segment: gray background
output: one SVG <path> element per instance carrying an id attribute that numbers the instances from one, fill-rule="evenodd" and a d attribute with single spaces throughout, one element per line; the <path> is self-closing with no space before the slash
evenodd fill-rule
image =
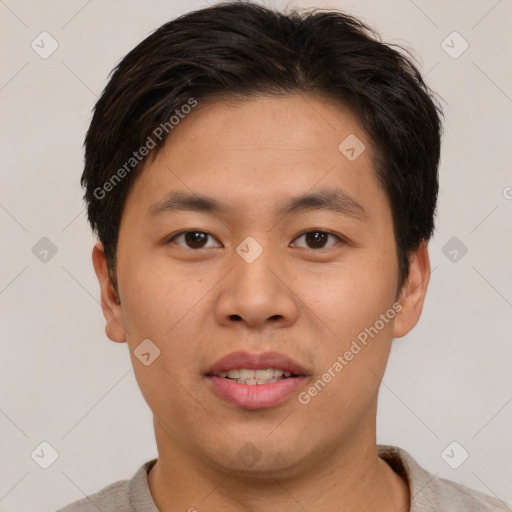
<path id="1" fill-rule="evenodd" d="M 143 462 L 157 456 L 150 413 L 136 385 L 126 345 L 111 343 L 105 336 L 98 287 L 90 257 L 94 239 L 86 222 L 79 184 L 83 160 L 82 144 L 93 106 L 106 83 L 108 73 L 129 50 L 163 22 L 207 3 L 196 1 L 70 1 L 0 0 L 1 193 L 0 198 L 1 245 L 0 290 L 1 331 L 0 460 L 0 511 L 51 511 L 121 478 L 130 478 Z M 379 442 L 401 445 L 431 472 L 512 502 L 512 460 L 511 311 L 512 187 L 511 164 L 512 73 L 510 63 L 512 4 L 511 0 L 445 1 L 400 0 L 379 2 L 309 1 L 290 5 L 340 8 L 363 18 L 381 33 L 384 40 L 413 48 L 430 85 L 441 95 L 446 115 L 437 234 L 430 245 L 433 274 L 422 318 L 415 330 L 405 338 L 396 340 L 382 388 L 378 423 Z M 43 440 L 51 444 L 60 456 L 48 469 L 42 469 L 30 456 Z M 43 236 L 51 240 L 58 251 L 42 262 L 31 250 Z M 450 454 L 452 466 L 466 450 L 470 457 L 455 470 L 440 455 L 452 441 L 459 443 Z M 46 31 L 59 43 L 56 51 L 44 60 L 31 46 L 32 41 L 49 51 L 52 42 L 40 33 Z M 465 52 L 453 59 L 465 45 L 455 31 L 470 45 Z M 468 249 L 463 256 L 460 243 Z"/>

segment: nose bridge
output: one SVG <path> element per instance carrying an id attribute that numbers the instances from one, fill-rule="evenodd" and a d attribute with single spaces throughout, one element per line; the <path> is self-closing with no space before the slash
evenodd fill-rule
<path id="1" fill-rule="evenodd" d="M 236 247 L 232 257 L 234 268 L 235 291 L 240 293 L 240 289 L 245 292 L 254 294 L 254 301 L 263 300 L 264 298 L 274 294 L 278 285 L 275 281 L 275 276 L 270 270 L 273 266 L 277 264 L 273 255 L 274 251 L 270 244 L 270 237 L 259 234 L 254 236 L 248 236 Z"/>
<path id="2" fill-rule="evenodd" d="M 279 277 L 285 274 L 281 261 L 269 243 L 269 237 L 261 234 L 246 237 L 235 248 L 232 255 L 232 262 L 233 270 L 230 274 L 229 283 L 222 293 L 217 305 L 217 313 L 221 322 L 225 322 L 231 320 L 244 321 L 249 325 L 254 327 L 270 320 L 279 320 L 284 324 L 295 321 L 297 317 L 297 307 L 292 293 Z"/>
<path id="3" fill-rule="evenodd" d="M 271 250 L 268 236 L 264 237 L 261 235 L 256 235 L 260 242 L 252 236 L 248 236 L 241 241 L 235 248 L 235 252 L 246 264 L 250 265 L 260 258 L 260 264 L 262 259 L 268 258 Z M 234 254 L 235 263 L 239 263 Z M 261 257 L 264 251 L 266 255 L 262 258 Z M 263 246 L 263 244 L 265 247 L 265 252 Z"/>

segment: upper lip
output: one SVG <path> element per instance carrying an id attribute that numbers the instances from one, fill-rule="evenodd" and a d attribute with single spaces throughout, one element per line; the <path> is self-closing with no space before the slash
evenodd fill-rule
<path id="1" fill-rule="evenodd" d="M 205 375 L 211 376 L 215 376 L 222 372 L 237 369 L 265 369 L 269 368 L 280 369 L 290 372 L 295 375 L 307 375 L 306 370 L 295 361 L 286 355 L 276 352 L 268 352 L 257 354 L 253 354 L 243 351 L 238 351 L 225 355 L 212 365 Z"/>

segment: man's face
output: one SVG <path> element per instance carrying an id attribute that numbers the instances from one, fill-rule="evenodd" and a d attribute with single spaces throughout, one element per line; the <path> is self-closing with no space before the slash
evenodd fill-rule
<path id="1" fill-rule="evenodd" d="M 359 446 L 373 436 L 378 389 L 400 317 L 396 304 L 398 268 L 390 204 L 376 177 L 371 158 L 372 145 L 351 111 L 330 101 L 312 97 L 252 99 L 228 104 L 217 102 L 199 106 L 174 129 L 164 149 L 144 169 L 133 185 L 124 207 L 117 250 L 117 275 L 120 298 L 118 323 L 106 327 L 111 339 L 128 342 L 137 381 L 154 415 L 157 443 L 211 467 L 241 471 L 288 473 L 307 464 L 319 463 L 339 447 Z M 221 205 L 217 210 L 184 209 L 175 203 L 165 205 L 170 193 L 207 197 Z M 144 339 L 160 349 L 160 356 L 146 366 L 133 353 Z M 337 191 L 338 207 L 320 207 L 313 200 L 289 203 L 308 194 L 332 199 Z M 236 382 L 237 374 L 226 371 L 259 369 L 268 373 L 239 372 L 238 377 L 261 380 Z M 283 379 L 281 370 L 292 371 L 292 376 Z"/>

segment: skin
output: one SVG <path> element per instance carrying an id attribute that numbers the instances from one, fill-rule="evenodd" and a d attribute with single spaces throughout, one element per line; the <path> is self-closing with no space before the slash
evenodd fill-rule
<path id="1" fill-rule="evenodd" d="M 93 263 L 100 285 L 107 337 L 116 342 L 128 344 L 137 381 L 153 415 L 159 459 L 147 478 L 158 510 L 238 511 L 243 510 L 318 511 L 409 510 L 409 487 L 376 453 L 376 416 L 377 396 L 393 338 L 405 336 L 420 318 L 430 273 L 428 251 L 425 242 L 412 254 L 409 277 L 397 297 L 398 267 L 390 204 L 373 171 L 371 142 L 350 110 L 325 98 L 293 95 L 201 104 L 174 129 L 163 150 L 148 162 L 132 187 L 123 210 L 117 253 L 118 304 L 100 242 L 93 248 Z M 358 334 L 374 324 L 398 300 L 402 309 L 306 406 L 294 396 L 274 408 L 252 410 L 240 409 L 220 399 L 207 384 L 204 372 L 222 356 L 241 349 L 254 354 L 273 350 L 290 356 L 309 371 L 303 390 L 307 390 L 349 347 Z M 289 198 L 326 188 L 341 188 L 364 207 L 365 217 L 323 210 L 297 212 L 284 217 L 273 214 L 276 206 Z M 147 210 L 171 190 L 210 196 L 227 204 L 229 212 L 214 214 L 178 210 L 150 218 Z M 133 354 L 143 339 L 150 339 L 162 351 L 154 363 L 145 367 Z M 366 150 L 352 163 L 337 148 L 350 133 L 365 143 Z M 253 263 L 246 263 L 235 250 L 248 235 L 254 238 L 264 251 Z M 190 248 L 183 236 L 168 240 L 183 230 L 208 232 L 205 248 Z M 256 447 L 262 458 L 250 468 L 236 455 L 248 441 Z M 325 247 L 314 249 L 303 234 L 317 229 L 339 236 L 322 238 Z"/>

